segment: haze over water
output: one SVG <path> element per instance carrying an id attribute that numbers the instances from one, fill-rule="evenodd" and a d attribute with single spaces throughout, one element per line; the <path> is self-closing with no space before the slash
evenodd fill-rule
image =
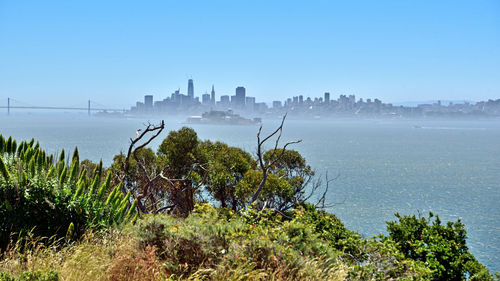
<path id="1" fill-rule="evenodd" d="M 444 221 L 461 219 L 468 231 L 468 245 L 474 255 L 494 272 L 500 270 L 500 120 L 477 120 L 473 121 L 453 120 L 369 120 L 338 119 L 334 120 L 286 120 L 283 141 L 302 139 L 302 143 L 294 146 L 321 177 L 328 171 L 330 179 L 338 175 L 331 188 L 329 202 L 339 202 L 330 211 L 340 217 L 347 227 L 368 237 L 385 232 L 386 221 L 395 219 L 394 213 L 427 215 L 430 210 L 439 216 Z M 63 148 L 70 153 L 77 145 L 82 159 L 87 158 L 94 161 L 102 159 L 106 166 L 111 164 L 113 155 L 128 149 L 129 139 L 148 120 L 138 119 L 120 119 L 90 118 L 82 114 L 38 114 L 0 116 L 0 134 L 12 136 L 18 140 L 36 138 L 44 149 L 51 153 L 57 153 Z M 192 125 L 200 139 L 219 140 L 255 153 L 257 126 L 234 126 Z M 166 131 L 150 146 L 155 150 L 168 131 L 183 127 L 182 120 L 166 118 Z M 269 132 L 279 124 L 277 120 L 264 120 L 264 131 Z M 158 119 L 151 119 L 151 123 L 158 123 Z"/>

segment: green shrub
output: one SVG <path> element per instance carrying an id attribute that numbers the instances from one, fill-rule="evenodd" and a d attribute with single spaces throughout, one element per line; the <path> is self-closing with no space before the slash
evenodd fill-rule
<path id="1" fill-rule="evenodd" d="M 429 218 L 412 216 L 402 216 L 396 213 L 399 222 L 388 222 L 387 229 L 389 233 L 388 237 L 396 243 L 396 247 L 403 253 L 406 258 L 425 263 L 432 271 L 432 280 L 464 280 L 469 277 L 473 280 L 482 276 L 480 280 L 492 280 L 490 275 L 468 250 L 466 243 L 466 231 L 464 226 L 459 219 L 457 222 L 447 222 L 446 225 L 441 224 L 439 217 L 429 213 Z"/>
<path id="2" fill-rule="evenodd" d="M 7 151 L 0 153 L 0 216 L 0 249 L 5 249 L 8 243 L 13 242 L 27 234 L 37 237 L 64 237 L 71 239 L 79 237 L 88 228 L 99 228 L 111 225 L 118 225 L 134 219 L 136 213 L 135 206 L 128 195 L 122 193 L 119 186 L 112 188 L 109 184 L 109 176 L 98 191 L 96 187 L 100 182 L 100 178 L 90 178 L 94 172 L 87 173 L 86 166 L 91 167 L 88 163 L 84 166 L 78 164 L 78 153 L 76 148 L 71 166 L 65 166 L 63 162 L 59 161 L 56 168 L 52 160 L 54 156 L 48 155 L 36 145 L 32 148 L 34 140 L 29 143 L 21 142 L 17 154 Z M 16 141 L 9 138 L 8 142 L 11 150 Z M 104 196 L 112 190 L 113 197 Z M 65 175 L 70 168 L 70 177 Z M 95 174 L 101 173 L 97 168 Z M 72 225 L 71 231 L 67 230 Z"/>

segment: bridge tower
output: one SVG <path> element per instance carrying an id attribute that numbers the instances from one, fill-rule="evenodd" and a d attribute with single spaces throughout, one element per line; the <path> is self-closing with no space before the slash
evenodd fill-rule
<path id="1" fill-rule="evenodd" d="M 88 103 L 88 116 L 91 116 L 91 102 L 89 98 Z"/>
<path id="2" fill-rule="evenodd" d="M 7 110 L 7 114 L 10 115 L 10 98 L 8 98 Z"/>

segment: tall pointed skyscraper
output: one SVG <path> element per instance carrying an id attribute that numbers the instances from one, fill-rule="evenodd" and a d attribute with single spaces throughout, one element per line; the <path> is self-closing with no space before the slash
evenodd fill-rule
<path id="1" fill-rule="evenodd" d="M 188 81 L 188 91 L 187 93 L 189 98 L 190 96 L 190 99 L 194 99 L 194 86 L 193 81 L 194 80 L 190 79 Z"/>
<path id="2" fill-rule="evenodd" d="M 214 85 L 212 85 L 211 96 L 211 102 L 214 106 L 215 104 L 215 94 Z"/>

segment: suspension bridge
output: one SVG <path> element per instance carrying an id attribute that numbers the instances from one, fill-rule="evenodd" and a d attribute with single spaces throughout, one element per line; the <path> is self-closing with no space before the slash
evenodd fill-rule
<path id="1" fill-rule="evenodd" d="M 47 110 L 62 110 L 87 111 L 89 116 L 91 115 L 91 112 L 96 111 L 119 112 L 125 112 L 128 110 L 124 109 L 110 108 L 104 105 L 98 103 L 94 101 L 88 100 L 85 105 L 81 104 L 70 106 L 41 106 L 33 105 L 11 98 L 7 98 L 7 106 L 0 105 L 0 109 L 7 109 L 7 114 L 10 115 L 12 109 L 24 109 Z"/>

